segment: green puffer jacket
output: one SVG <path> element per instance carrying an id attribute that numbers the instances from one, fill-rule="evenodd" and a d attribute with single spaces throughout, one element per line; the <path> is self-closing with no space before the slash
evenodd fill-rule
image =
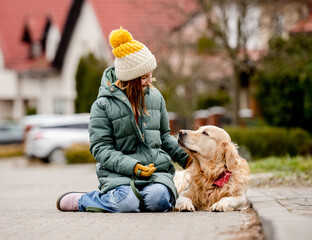
<path id="1" fill-rule="evenodd" d="M 91 109 L 89 126 L 90 142 L 90 150 L 97 161 L 96 169 L 98 178 L 100 184 L 99 188 L 102 194 L 120 185 L 129 185 L 134 173 L 134 167 L 138 162 L 145 166 L 153 162 L 157 170 L 150 178 L 142 178 L 135 180 L 135 185 L 138 187 L 146 185 L 150 183 L 161 183 L 167 186 L 172 192 L 176 199 L 177 193 L 173 180 L 175 169 L 171 160 L 178 162 L 184 169 L 188 155 L 178 146 L 177 141 L 170 133 L 169 122 L 164 100 L 160 92 L 155 88 L 148 88 L 144 91 L 146 108 L 150 116 L 145 115 L 138 118 L 138 124 L 137 124 L 130 104 L 124 92 L 114 84 L 117 80 L 115 74 L 114 67 L 110 67 L 105 70 L 101 81 L 101 85 L 97 99 L 93 104 Z M 113 85 L 108 86 L 107 80 Z"/>

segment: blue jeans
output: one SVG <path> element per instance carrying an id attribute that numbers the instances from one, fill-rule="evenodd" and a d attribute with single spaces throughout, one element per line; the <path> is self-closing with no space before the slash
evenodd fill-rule
<path id="1" fill-rule="evenodd" d="M 144 201 L 144 207 L 140 206 L 140 202 L 138 198 L 137 198 L 129 185 L 122 185 L 115 188 L 111 190 L 104 194 L 102 194 L 98 191 L 95 191 L 84 194 L 78 201 L 78 205 L 79 211 L 86 211 L 88 207 L 96 208 L 111 212 L 138 212 L 142 211 L 159 212 L 165 212 L 171 210 L 173 202 L 173 197 L 171 193 L 165 185 L 156 183 L 145 186 L 140 190 L 137 189 Z"/>

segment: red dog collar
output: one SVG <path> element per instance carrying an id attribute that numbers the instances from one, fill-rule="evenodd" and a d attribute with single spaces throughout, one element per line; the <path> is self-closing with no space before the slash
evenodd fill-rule
<path id="1" fill-rule="evenodd" d="M 217 179 L 215 180 L 213 184 L 217 186 L 222 187 L 227 183 L 232 173 L 231 171 L 226 170 L 225 172 L 221 173 Z"/>

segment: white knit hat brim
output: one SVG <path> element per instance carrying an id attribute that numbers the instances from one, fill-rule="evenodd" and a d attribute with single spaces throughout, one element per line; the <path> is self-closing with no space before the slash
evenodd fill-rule
<path id="1" fill-rule="evenodd" d="M 145 45 L 142 49 L 134 53 L 132 53 L 124 57 L 120 58 L 115 58 L 115 62 L 114 63 L 115 67 L 115 71 L 117 79 L 123 81 L 127 81 L 135 79 L 153 70 L 157 67 L 157 63 L 155 57 L 149 50 Z"/>

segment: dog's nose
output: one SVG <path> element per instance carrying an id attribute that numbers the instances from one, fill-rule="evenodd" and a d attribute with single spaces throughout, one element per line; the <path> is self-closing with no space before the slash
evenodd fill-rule
<path id="1" fill-rule="evenodd" d="M 181 137 L 185 135 L 187 135 L 187 134 L 184 130 L 180 130 L 179 133 L 179 137 Z"/>

